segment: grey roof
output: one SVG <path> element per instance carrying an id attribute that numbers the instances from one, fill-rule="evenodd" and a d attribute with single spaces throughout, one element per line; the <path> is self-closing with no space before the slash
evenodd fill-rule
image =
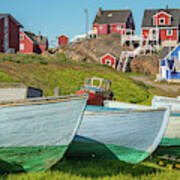
<path id="1" fill-rule="evenodd" d="M 44 37 L 40 35 L 38 36 L 33 33 L 32 33 L 28 31 L 24 31 L 25 34 L 32 40 L 34 44 L 46 44 L 47 40 L 48 42 L 47 37 Z"/>
<path id="2" fill-rule="evenodd" d="M 163 12 L 162 11 L 167 13 L 171 15 L 172 16 L 171 19 L 171 25 L 167 25 L 165 26 L 174 27 L 178 27 L 180 24 L 180 9 L 156 9 L 152 10 L 146 10 L 144 11 L 144 15 L 142 25 L 142 27 L 155 27 L 155 25 L 153 25 L 153 16 L 159 12 Z M 163 28 L 163 25 L 159 26 L 161 27 L 162 26 Z"/>
<path id="3" fill-rule="evenodd" d="M 131 10 L 101 10 L 101 16 L 97 16 L 99 15 L 97 14 L 95 19 L 93 23 L 94 24 L 105 24 L 120 23 L 126 23 L 127 20 L 130 14 L 132 13 Z"/>
<path id="4" fill-rule="evenodd" d="M 3 16 L 9 17 L 14 20 L 19 27 L 23 27 L 23 25 L 18 22 L 11 14 L 4 13 L 0 13 L 0 18 L 5 17 Z"/>
<path id="5" fill-rule="evenodd" d="M 161 51 L 159 58 L 159 59 L 163 59 L 167 57 L 166 56 L 176 47 L 164 47 Z"/>

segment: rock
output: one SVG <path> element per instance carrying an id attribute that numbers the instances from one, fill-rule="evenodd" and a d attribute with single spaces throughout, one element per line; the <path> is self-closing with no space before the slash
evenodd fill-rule
<path id="1" fill-rule="evenodd" d="M 68 50 L 66 49 L 65 48 L 65 53 L 66 53 L 68 57 L 74 60 L 77 60 L 89 62 L 99 62 L 99 58 L 107 53 L 111 53 L 118 58 L 119 58 L 122 50 L 122 48 L 120 45 L 120 35 L 118 34 L 112 34 L 108 35 L 98 36 L 96 39 L 82 40 L 78 42 L 73 43 L 69 48 Z"/>
<path id="2" fill-rule="evenodd" d="M 137 57 L 130 62 L 130 68 L 132 72 L 144 73 L 145 74 L 154 74 L 154 75 L 158 73 L 159 69 L 159 59 L 157 55 L 141 55 Z"/>

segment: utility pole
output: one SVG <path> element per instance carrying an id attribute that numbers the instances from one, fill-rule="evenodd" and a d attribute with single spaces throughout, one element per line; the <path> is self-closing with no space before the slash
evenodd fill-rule
<path id="1" fill-rule="evenodd" d="M 86 36 L 86 40 L 88 37 L 89 25 L 88 20 L 89 22 L 88 11 L 87 9 L 84 9 L 85 17 L 86 21 L 85 19 L 86 24 L 85 22 L 86 26 L 85 27 Z"/>

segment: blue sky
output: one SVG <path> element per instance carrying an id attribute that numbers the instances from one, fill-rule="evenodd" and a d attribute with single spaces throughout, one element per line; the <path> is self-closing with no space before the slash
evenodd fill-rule
<path id="1" fill-rule="evenodd" d="M 136 28 L 136 33 L 140 33 L 140 28 L 142 20 L 143 14 L 144 9 L 165 8 L 167 4 L 171 8 L 180 8 L 180 0 L 1 0 L 0 13 L 10 13 L 24 26 L 24 30 L 29 30 L 35 33 L 39 31 L 44 35 L 48 36 L 49 41 L 50 45 L 56 45 L 56 37 L 62 34 L 66 34 L 71 38 L 75 35 L 85 33 L 85 18 L 84 9 L 86 8 L 89 13 L 89 27 L 91 27 L 96 14 L 99 7 L 101 7 L 105 10 L 112 9 L 131 9 L 135 20 Z"/>

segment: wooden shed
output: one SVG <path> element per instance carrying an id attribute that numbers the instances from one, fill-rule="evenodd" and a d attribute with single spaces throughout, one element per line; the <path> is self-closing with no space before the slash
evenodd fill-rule
<path id="1" fill-rule="evenodd" d="M 116 57 L 109 53 L 105 54 L 104 56 L 100 57 L 100 63 L 102 64 L 106 64 L 114 68 L 116 68 L 117 61 Z"/>
<path id="2" fill-rule="evenodd" d="M 28 98 L 42 97 L 43 93 L 44 92 L 40 89 L 32 87 L 28 87 L 23 84 L 19 83 L 0 83 L 0 101 L 13 101 L 20 100 Z"/>
<path id="3" fill-rule="evenodd" d="M 69 40 L 69 39 L 66 35 L 62 35 L 58 37 L 58 44 L 59 46 L 66 45 L 68 44 Z"/>

